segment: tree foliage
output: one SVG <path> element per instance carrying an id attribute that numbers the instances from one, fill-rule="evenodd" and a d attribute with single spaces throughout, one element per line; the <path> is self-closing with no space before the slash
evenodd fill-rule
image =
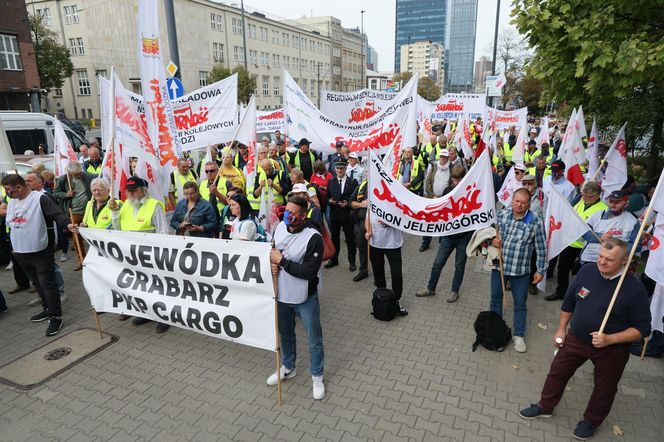
<path id="1" fill-rule="evenodd" d="M 35 49 L 35 55 L 40 81 L 41 88 L 48 92 L 53 89 L 62 87 L 65 79 L 73 75 L 74 67 L 70 57 L 70 52 L 65 46 L 58 43 L 57 38 L 57 33 L 45 27 L 42 22 L 42 17 L 38 16 L 29 16 L 29 23 L 33 42 Z"/>
<path id="2" fill-rule="evenodd" d="M 226 78 L 236 73 L 238 74 L 238 100 L 242 103 L 247 104 L 254 93 L 256 89 L 256 78 L 250 75 L 248 71 L 243 66 L 238 65 L 231 70 L 220 63 L 215 65 L 214 65 L 208 77 L 208 82 L 212 83 Z"/>
<path id="3" fill-rule="evenodd" d="M 619 127 L 624 121 L 628 122 L 628 143 L 642 137 L 649 141 L 649 156 L 654 160 L 658 158 L 662 144 L 664 124 L 664 16 L 650 0 L 589 0 L 582 2 L 567 0 L 514 0 L 513 21 L 535 51 L 532 63 L 533 73 L 543 83 L 543 98 L 576 106 L 582 104 L 587 115 L 596 115 L 599 125 Z"/>
<path id="4" fill-rule="evenodd" d="M 441 97 L 441 88 L 432 80 L 426 76 L 419 76 L 418 83 L 417 93 L 422 97 L 430 101 L 434 101 Z M 410 72 L 404 72 L 393 75 L 392 80 L 396 82 L 402 81 L 402 87 L 412 78 L 413 74 Z"/>
<path id="5" fill-rule="evenodd" d="M 497 69 L 503 72 L 506 78 L 506 82 L 502 89 L 501 98 L 502 104 L 506 107 L 516 96 L 518 92 L 518 86 L 524 75 L 524 68 L 528 61 L 527 45 L 523 39 L 514 28 L 506 28 L 501 33 L 499 37 L 497 49 Z"/>
<path id="6" fill-rule="evenodd" d="M 541 80 L 535 77 L 531 74 L 528 71 L 515 87 L 516 91 L 520 97 L 521 107 L 526 106 L 528 109 L 529 113 L 536 114 L 540 114 L 542 111 L 541 104 L 542 84 Z"/>

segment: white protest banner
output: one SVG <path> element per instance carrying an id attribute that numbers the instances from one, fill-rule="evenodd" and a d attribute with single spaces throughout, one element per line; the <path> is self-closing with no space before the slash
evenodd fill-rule
<path id="1" fill-rule="evenodd" d="M 418 75 L 414 75 L 390 105 L 372 117 L 362 122 L 347 123 L 347 120 L 336 120 L 320 112 L 300 88 L 288 72 L 283 69 L 284 87 L 283 105 L 287 126 L 287 135 L 294 140 L 306 138 L 312 142 L 312 148 L 326 154 L 333 153 L 336 141 L 343 141 L 354 152 L 361 154 L 370 149 L 377 150 L 381 154 L 392 150 L 394 146 L 399 145 L 403 142 L 415 143 L 417 135 L 416 120 L 417 83 Z"/>
<path id="2" fill-rule="evenodd" d="M 506 176 L 501 187 L 496 194 L 498 201 L 507 207 L 511 205 L 512 196 L 515 190 L 519 188 L 523 187 L 522 183 L 516 180 L 515 173 L 516 168 L 511 167 Z"/>
<path id="3" fill-rule="evenodd" d="M 357 123 L 368 120 L 392 104 L 394 99 L 398 94 L 394 92 L 386 92 L 369 89 L 362 89 L 352 92 L 345 92 L 323 91 L 320 98 L 320 111 L 333 120 L 343 123 Z"/>
<path id="4" fill-rule="evenodd" d="M 283 133 L 285 130 L 285 121 L 283 108 L 270 111 L 256 111 L 256 133 L 273 133 L 278 130 Z"/>
<path id="5" fill-rule="evenodd" d="M 95 311 L 125 314 L 145 318 L 217 338 L 272 351 L 276 350 L 274 292 L 269 258 L 270 244 L 258 242 L 214 240 L 203 238 L 83 228 L 79 231 L 91 247 L 84 261 L 83 283 Z"/>
<path id="6" fill-rule="evenodd" d="M 70 161 L 76 162 L 78 159 L 69 140 L 69 139 L 65 133 L 61 122 L 56 118 L 53 125 L 54 135 L 54 173 L 56 177 L 62 176 L 68 174 L 66 169 Z"/>
<path id="7" fill-rule="evenodd" d="M 487 150 L 485 150 L 459 184 L 449 193 L 441 198 L 429 199 L 418 196 L 407 189 L 397 180 L 385 168 L 373 151 L 370 152 L 369 195 L 371 214 L 384 223 L 402 231 L 416 235 L 443 236 L 464 232 L 490 226 L 495 221 L 495 203 L 491 167 Z"/>
<path id="8" fill-rule="evenodd" d="M 514 126 L 519 127 L 527 122 L 527 114 L 528 110 L 527 107 L 508 111 L 496 109 L 486 105 L 486 114 L 490 124 L 495 125 L 495 129 L 505 129 Z"/>
<path id="9" fill-rule="evenodd" d="M 485 112 L 486 94 L 453 94 L 449 93 L 436 100 L 431 116 L 432 120 L 440 120 L 444 119 L 453 120 L 457 120 L 465 114 L 472 120 L 476 120 L 478 117 L 485 118 Z"/>

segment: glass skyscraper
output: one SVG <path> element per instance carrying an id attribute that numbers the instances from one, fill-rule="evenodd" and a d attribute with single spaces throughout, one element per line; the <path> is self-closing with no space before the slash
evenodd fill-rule
<path id="1" fill-rule="evenodd" d="M 446 71 L 446 92 L 473 92 L 474 73 L 474 55 L 477 19 L 478 0 L 450 0 L 450 10 L 449 35 L 445 45 L 446 53 L 445 61 Z"/>
<path id="2" fill-rule="evenodd" d="M 446 48 L 445 41 L 448 22 L 448 0 L 396 0 L 395 53 L 395 73 L 399 73 L 400 69 L 400 46 L 421 41 L 429 41 L 442 44 Z M 471 62 L 471 78 L 472 76 L 472 60 Z"/>

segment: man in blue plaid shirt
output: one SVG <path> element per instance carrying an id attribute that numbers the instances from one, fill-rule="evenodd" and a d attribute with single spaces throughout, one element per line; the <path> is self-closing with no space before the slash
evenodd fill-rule
<path id="1" fill-rule="evenodd" d="M 542 220 L 529 210 L 531 197 L 530 192 L 523 187 L 514 192 L 511 209 L 506 208 L 498 213 L 497 222 L 501 239 L 493 238 L 493 245 L 501 249 L 503 261 L 505 280 L 510 282 L 514 305 L 514 347 L 517 352 L 523 353 L 527 350 L 524 338 L 526 323 L 528 288 L 530 283 L 537 284 L 542 280 L 547 268 L 545 231 Z M 491 298 L 490 309 L 502 316 L 502 301 L 503 295 L 499 269 L 493 269 L 491 277 Z M 531 282 L 530 277 L 530 269 L 533 246 L 536 252 L 536 264 L 537 270 Z"/>

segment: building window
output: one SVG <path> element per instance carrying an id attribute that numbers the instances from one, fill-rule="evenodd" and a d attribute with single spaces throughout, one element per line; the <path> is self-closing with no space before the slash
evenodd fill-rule
<path id="1" fill-rule="evenodd" d="M 272 43 L 278 45 L 279 43 L 279 32 L 275 30 L 272 30 Z"/>
<path id="2" fill-rule="evenodd" d="M 40 17 L 41 19 L 41 24 L 45 26 L 51 26 L 52 24 L 52 20 L 50 10 L 51 9 L 47 7 L 43 9 L 37 9 L 36 12 L 36 16 Z"/>
<path id="3" fill-rule="evenodd" d="M 234 35 L 242 35 L 242 20 L 237 18 L 232 18 L 232 31 Z"/>
<path id="4" fill-rule="evenodd" d="M 299 37 L 297 36 L 293 36 L 292 43 L 293 41 L 293 47 L 297 49 L 299 48 Z"/>
<path id="5" fill-rule="evenodd" d="M 267 66 L 269 63 L 269 54 L 266 52 L 261 52 L 261 65 L 263 66 Z"/>
<path id="6" fill-rule="evenodd" d="M 223 15 L 212 13 L 210 13 L 210 19 L 211 29 L 215 31 L 223 31 L 224 29 Z"/>
<path id="7" fill-rule="evenodd" d="M 285 46 L 290 46 L 290 35 L 286 33 L 282 33 L 282 44 Z"/>
<path id="8" fill-rule="evenodd" d="M 257 57 L 258 52 L 254 50 L 249 50 L 250 62 L 251 63 L 256 65 L 258 62 L 258 55 Z"/>
<path id="9" fill-rule="evenodd" d="M 240 46 L 234 46 L 234 61 L 239 62 L 244 62 L 244 47 Z"/>
<path id="10" fill-rule="evenodd" d="M 277 54 L 273 54 L 273 67 L 280 67 L 280 56 Z"/>
<path id="11" fill-rule="evenodd" d="M 263 27 L 260 27 L 260 40 L 263 41 L 268 41 L 268 29 Z"/>
<path id="12" fill-rule="evenodd" d="M 248 24 L 248 34 L 249 38 L 257 39 L 257 26 L 254 24 Z"/>
<path id="13" fill-rule="evenodd" d="M 17 36 L 0 34 L 0 68 L 4 70 L 22 70 L 22 67 L 19 50 Z"/>
<path id="14" fill-rule="evenodd" d="M 312 79 L 310 82 L 310 96 L 315 97 L 316 95 L 316 82 Z"/>
<path id="15" fill-rule="evenodd" d="M 108 70 L 95 70 L 95 77 L 101 77 L 108 78 L 107 71 Z"/>
<path id="16" fill-rule="evenodd" d="M 224 45 L 221 43 L 213 42 L 213 58 L 214 62 L 224 62 Z"/>
<path id="17" fill-rule="evenodd" d="M 53 96 L 56 97 L 62 97 L 62 89 L 60 88 L 56 88 L 54 89 L 53 90 Z"/>
<path id="18" fill-rule="evenodd" d="M 308 81 L 307 79 L 303 79 L 302 82 L 302 89 L 305 94 L 307 89 Z"/>
<path id="19" fill-rule="evenodd" d="M 209 72 L 205 71 L 199 71 L 199 86 L 202 87 L 207 86 L 208 84 L 208 78 Z"/>
<path id="20" fill-rule="evenodd" d="M 268 96 L 270 95 L 269 84 L 269 76 L 262 76 L 262 86 L 263 96 Z"/>
<path id="21" fill-rule="evenodd" d="M 69 6 L 64 6 L 65 22 L 65 24 L 75 24 L 79 23 L 79 12 L 77 6 L 78 5 L 71 5 Z"/>
<path id="22" fill-rule="evenodd" d="M 282 96 L 281 95 L 280 89 L 281 83 L 280 77 L 275 77 L 277 76 L 273 77 L 273 95 L 276 97 Z"/>
<path id="23" fill-rule="evenodd" d="M 86 96 L 91 95 L 91 90 L 87 70 L 77 70 L 76 73 L 78 81 L 78 87 L 79 91 L 78 95 Z"/>
<path id="24" fill-rule="evenodd" d="M 80 38 L 69 38 L 70 53 L 74 56 L 81 55 L 85 55 L 84 47 L 83 43 L 83 39 L 79 37 Z"/>

